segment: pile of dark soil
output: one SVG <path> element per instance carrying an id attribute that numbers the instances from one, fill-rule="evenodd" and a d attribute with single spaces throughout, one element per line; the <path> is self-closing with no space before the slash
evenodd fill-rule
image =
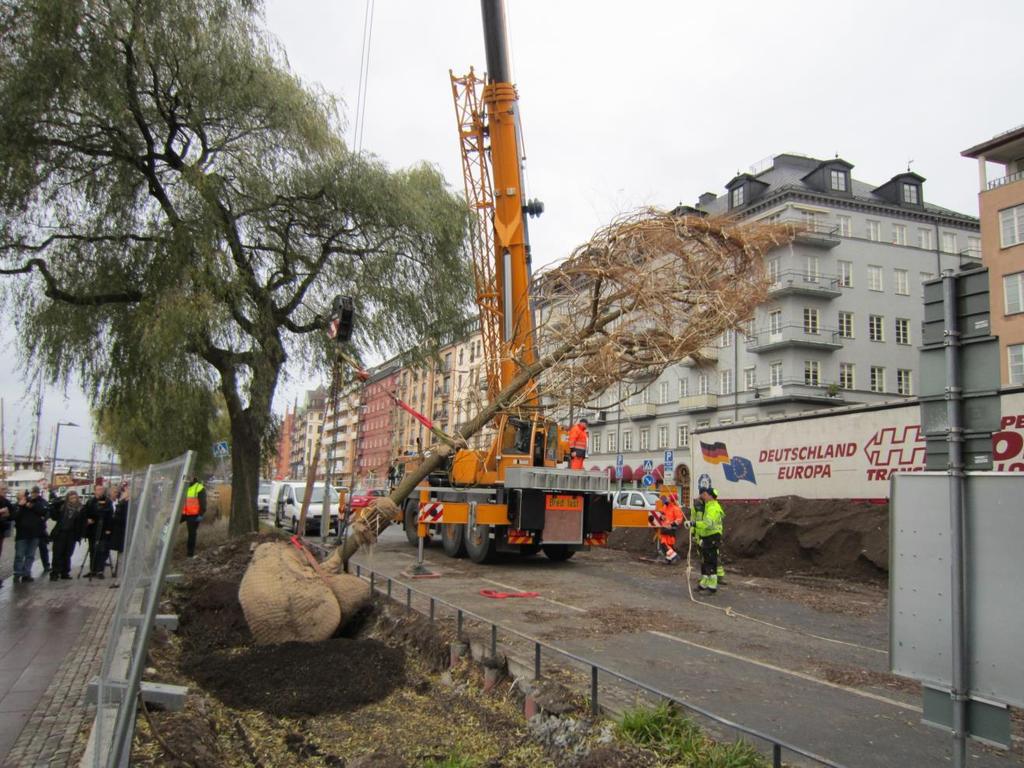
<path id="1" fill-rule="evenodd" d="M 725 559 L 749 575 L 779 576 L 789 573 L 801 573 L 870 581 L 885 580 L 888 567 L 889 517 L 887 505 L 836 499 L 806 499 L 794 496 L 772 498 L 758 503 L 731 503 L 726 499 L 721 500 L 726 515 L 723 551 Z M 615 530 L 609 538 L 609 546 L 651 558 L 656 552 L 651 531 L 647 529 Z M 680 546 L 685 550 L 686 536 L 680 536 Z"/>
<path id="2" fill-rule="evenodd" d="M 218 651 L 193 659 L 187 671 L 205 690 L 232 708 L 256 710 L 275 716 L 308 716 L 347 711 L 385 698 L 397 687 L 405 684 L 405 657 L 402 649 L 390 647 L 377 640 L 337 638 L 313 644 L 293 642 L 272 646 L 254 646 L 229 652 Z"/>

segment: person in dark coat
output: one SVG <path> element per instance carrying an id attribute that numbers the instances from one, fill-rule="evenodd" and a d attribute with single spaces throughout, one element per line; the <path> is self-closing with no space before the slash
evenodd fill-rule
<path id="1" fill-rule="evenodd" d="M 88 540 L 90 549 L 90 569 L 89 577 L 100 579 L 104 578 L 103 570 L 107 560 L 109 542 L 112 531 L 112 522 L 114 506 L 107 494 L 106 486 L 101 483 L 97 483 L 94 488 L 94 496 L 87 501 L 83 508 L 82 513 L 85 525 L 84 532 Z"/>
<path id="2" fill-rule="evenodd" d="M 44 574 L 50 571 L 50 562 L 49 539 L 46 527 L 45 520 L 49 519 L 50 512 L 49 503 L 44 499 L 38 486 L 33 486 L 29 494 L 30 503 L 40 512 L 45 511 L 45 515 L 43 529 L 41 535 L 38 540 L 38 548 Z"/>
<path id="3" fill-rule="evenodd" d="M 50 535 L 53 546 L 53 563 L 50 577 L 52 581 L 71 579 L 71 561 L 76 545 L 83 535 L 82 524 L 83 517 L 81 500 L 77 492 L 72 489 L 60 503 L 51 505 L 51 518 L 56 524 Z"/>
<path id="4" fill-rule="evenodd" d="M 9 531 L 16 505 L 8 497 L 8 487 L 5 485 L 0 485 L 0 557 L 2 554 L 4 539 L 9 535 Z M 0 586 L 3 586 L 3 579 L 0 577 Z"/>
<path id="5" fill-rule="evenodd" d="M 119 490 L 114 503 L 114 510 L 112 524 L 112 531 L 110 543 L 110 549 L 119 553 L 124 552 L 129 510 L 129 492 L 128 485 L 124 483 Z"/>
<path id="6" fill-rule="evenodd" d="M 15 582 L 25 583 L 34 581 L 31 572 L 36 550 L 39 545 L 38 540 L 46 532 L 46 503 L 34 504 L 26 491 L 22 490 L 19 494 L 14 514 L 15 534 L 15 555 L 14 570 Z"/>

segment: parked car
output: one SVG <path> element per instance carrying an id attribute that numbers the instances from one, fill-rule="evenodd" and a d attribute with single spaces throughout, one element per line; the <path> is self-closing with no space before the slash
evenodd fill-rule
<path id="1" fill-rule="evenodd" d="M 258 513 L 261 515 L 265 515 L 269 516 L 270 512 L 270 495 L 272 487 L 272 483 L 268 481 L 261 481 L 259 485 L 257 501 Z"/>
<path id="2" fill-rule="evenodd" d="M 306 481 L 284 481 L 272 485 L 270 500 L 270 506 L 274 511 L 275 526 L 280 527 L 288 527 L 292 532 L 297 532 L 306 486 Z M 313 485 L 306 521 L 306 532 L 319 531 L 324 499 L 324 484 L 320 482 Z M 339 491 L 332 487 L 329 492 L 328 501 L 330 512 L 330 529 L 333 533 L 338 531 L 339 512 L 338 507 Z"/>
<path id="3" fill-rule="evenodd" d="M 650 491 L 624 490 L 619 492 L 616 496 L 614 504 L 615 508 L 631 509 L 654 510 L 659 498 L 658 494 Z"/>
<path id="4" fill-rule="evenodd" d="M 354 512 L 366 507 L 371 503 L 374 498 L 383 497 L 388 495 L 387 489 L 371 489 L 363 492 L 352 494 L 348 502 L 345 507 L 346 515 L 350 515 Z"/>

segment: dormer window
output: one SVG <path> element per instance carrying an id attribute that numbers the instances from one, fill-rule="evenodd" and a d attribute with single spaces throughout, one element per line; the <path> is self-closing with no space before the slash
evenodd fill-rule
<path id="1" fill-rule="evenodd" d="M 744 205 L 744 187 L 740 186 L 732 190 L 731 195 L 731 207 L 735 208 Z"/>
<path id="2" fill-rule="evenodd" d="M 830 186 L 833 191 L 838 191 L 845 192 L 848 186 L 847 181 L 847 175 L 844 171 L 834 169 L 830 171 Z"/>
<path id="3" fill-rule="evenodd" d="M 916 205 L 920 202 L 919 188 L 916 184 L 904 183 L 902 184 L 903 202 L 907 204 Z"/>

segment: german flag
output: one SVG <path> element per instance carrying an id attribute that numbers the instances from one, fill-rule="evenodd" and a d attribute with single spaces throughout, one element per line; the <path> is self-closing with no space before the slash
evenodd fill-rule
<path id="1" fill-rule="evenodd" d="M 725 443 L 719 442 L 708 444 L 701 441 L 700 444 L 703 457 L 706 462 L 712 464 L 722 464 L 730 461 L 730 459 Z"/>

